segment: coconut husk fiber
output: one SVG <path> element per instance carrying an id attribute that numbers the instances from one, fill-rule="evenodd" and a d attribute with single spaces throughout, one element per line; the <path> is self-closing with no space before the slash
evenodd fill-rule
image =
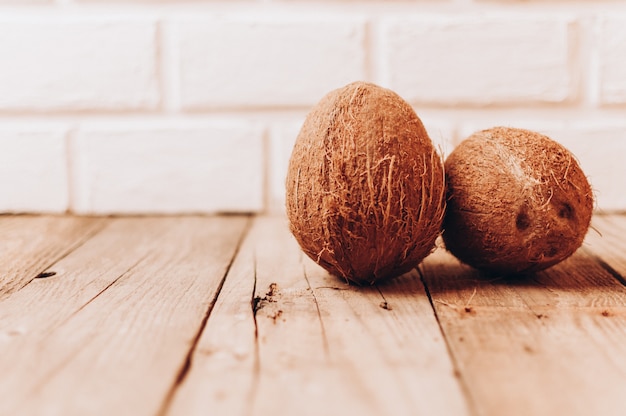
<path id="1" fill-rule="evenodd" d="M 443 218 L 445 195 L 443 164 L 422 123 L 409 104 L 392 91 L 368 83 L 356 82 L 328 93 L 309 113 L 298 136 L 291 156 L 286 183 L 286 207 L 291 231 L 306 254 L 332 274 L 357 284 L 369 284 L 404 273 L 415 267 L 433 249 Z"/>
<path id="2" fill-rule="evenodd" d="M 581 245 L 589 227 L 594 203 L 590 185 L 574 156 L 560 144 L 541 134 L 526 130 L 502 127 L 497 127 L 475 133 L 460 144 L 448 157 L 445 163 L 447 186 L 447 211 L 444 222 L 443 239 L 448 250 L 463 262 L 476 268 L 503 274 L 532 272 L 542 270 L 560 262 L 575 252 Z"/>

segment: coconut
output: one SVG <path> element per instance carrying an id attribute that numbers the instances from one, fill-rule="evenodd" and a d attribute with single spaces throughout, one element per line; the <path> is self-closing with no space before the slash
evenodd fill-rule
<path id="1" fill-rule="evenodd" d="M 445 163 L 447 187 L 447 210 L 444 222 L 443 239 L 448 250 L 463 262 L 476 268 L 503 274 L 533 272 L 548 268 L 567 258 L 579 248 L 589 227 L 593 208 L 593 199 L 591 187 L 574 156 L 562 145 L 541 134 L 526 130 L 502 127 L 497 127 L 475 133 L 460 144 L 448 157 Z"/>
<path id="2" fill-rule="evenodd" d="M 443 164 L 422 123 L 409 104 L 394 92 L 369 83 L 356 82 L 328 93 L 309 113 L 296 140 L 290 160 L 286 182 L 286 208 L 291 231 L 305 253 L 332 274 L 357 284 L 369 284 L 407 272 L 432 251 L 442 223 L 445 200 Z"/>

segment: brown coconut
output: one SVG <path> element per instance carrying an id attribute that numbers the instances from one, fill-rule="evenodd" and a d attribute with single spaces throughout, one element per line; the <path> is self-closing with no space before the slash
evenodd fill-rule
<path id="1" fill-rule="evenodd" d="M 463 262 L 476 268 L 503 274 L 530 272 L 545 269 L 567 258 L 579 248 L 589 227 L 593 208 L 592 190 L 576 159 L 566 148 L 545 136 L 531 131 L 511 128 L 499 127 L 475 133 L 463 142 L 450 154 L 445 163 L 448 197 L 443 236 L 447 249 Z"/>
<path id="2" fill-rule="evenodd" d="M 309 113 L 298 136 L 291 156 L 286 183 L 286 205 L 291 231 L 306 254 L 331 273 L 353 283 L 368 284 L 404 273 L 415 267 L 432 250 L 443 219 L 445 196 L 443 164 L 422 123 L 409 104 L 394 92 L 369 83 L 356 82 L 328 93 Z"/>

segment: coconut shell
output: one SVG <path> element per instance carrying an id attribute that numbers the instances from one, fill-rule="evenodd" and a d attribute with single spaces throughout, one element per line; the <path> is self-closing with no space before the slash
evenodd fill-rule
<path id="1" fill-rule="evenodd" d="M 589 227 L 593 209 L 593 199 L 591 187 L 574 156 L 560 144 L 541 134 L 521 129 L 499 127 L 475 133 L 459 145 L 448 157 L 445 163 L 447 186 L 447 211 L 444 222 L 443 239 L 448 250 L 463 262 L 476 268 L 502 274 L 531 272 L 545 269 L 567 258 L 580 247 Z"/>
<path id="2" fill-rule="evenodd" d="M 286 207 L 291 231 L 306 254 L 331 273 L 353 283 L 368 284 L 404 273 L 415 267 L 433 249 L 443 218 L 445 195 L 443 164 L 422 123 L 409 104 L 394 92 L 369 83 L 356 82 L 329 93 L 310 111 L 298 136 L 291 156 L 286 183 Z"/>

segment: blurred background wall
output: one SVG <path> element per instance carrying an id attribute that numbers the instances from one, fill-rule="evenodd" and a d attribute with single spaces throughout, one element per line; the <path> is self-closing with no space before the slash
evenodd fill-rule
<path id="1" fill-rule="evenodd" d="M 502 125 L 538 130 L 561 142 L 576 154 L 596 191 L 598 211 L 625 211 L 626 203 L 626 1 L 516 1 L 512 0 L 316 1 L 280 0 L 271 1 L 63 0 L 0 0 L 0 212 L 151 213 L 282 212 L 284 178 L 291 147 L 307 111 L 327 92 L 356 80 L 367 80 L 392 89 L 412 104 L 435 142 L 447 153 L 462 139 L 478 129 Z"/>

